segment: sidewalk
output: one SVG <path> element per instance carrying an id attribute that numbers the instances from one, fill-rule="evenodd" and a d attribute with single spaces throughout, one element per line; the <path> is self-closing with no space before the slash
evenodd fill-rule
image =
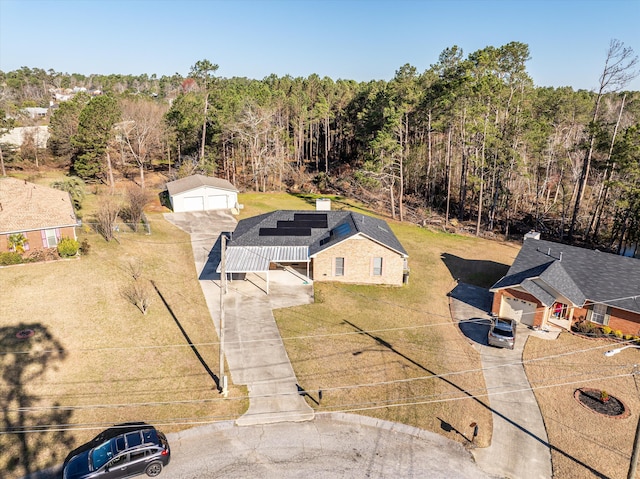
<path id="1" fill-rule="evenodd" d="M 486 345 L 486 334 L 488 329 L 490 294 L 486 289 L 460 283 L 450 294 L 450 307 L 453 320 L 461 322 L 461 329 L 480 353 L 485 382 L 493 418 L 493 431 L 491 445 L 487 448 L 477 448 L 472 451 L 477 462 L 484 471 L 500 477 L 515 479 L 525 478 L 532 479 L 548 479 L 552 478 L 551 455 L 543 419 L 522 365 L 522 352 L 529 334 L 536 334 L 523 325 L 518 325 L 515 350 L 495 348 Z M 467 324 L 463 321 L 473 319 L 487 320 L 480 323 Z"/>

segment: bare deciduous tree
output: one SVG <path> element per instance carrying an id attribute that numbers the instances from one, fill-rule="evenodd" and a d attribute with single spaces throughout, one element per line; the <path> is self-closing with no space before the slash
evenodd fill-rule
<path id="1" fill-rule="evenodd" d="M 638 63 L 638 58 L 630 47 L 625 47 L 623 42 L 613 39 L 610 43 L 603 71 L 599 80 L 599 87 L 593 111 L 592 123 L 590 127 L 589 139 L 579 181 L 569 233 L 569 241 L 572 241 L 580 209 L 589 175 L 596 139 L 596 129 L 601 101 L 605 93 L 619 91 L 638 75 L 636 67 Z"/>
<path id="2" fill-rule="evenodd" d="M 148 192 L 142 188 L 137 186 L 130 186 L 126 192 L 127 206 L 126 204 L 127 219 L 131 224 L 133 230 L 137 232 L 144 212 L 144 208 L 150 203 L 150 196 Z"/>
<path id="3" fill-rule="evenodd" d="M 132 258 L 126 265 L 126 270 L 131 276 L 134 281 L 136 281 L 141 278 L 144 270 L 144 262 L 139 258 Z"/>
<path id="4" fill-rule="evenodd" d="M 98 232 L 104 237 L 107 242 L 111 241 L 114 237 L 115 225 L 117 219 L 121 208 L 113 196 L 106 196 L 100 201 L 96 215 L 96 219 L 97 223 L 96 228 Z"/>
<path id="5" fill-rule="evenodd" d="M 139 279 L 134 280 L 126 286 L 121 289 L 121 295 L 128 301 L 135 306 L 144 314 L 145 316 L 151 303 L 151 289 L 147 280 Z"/>
<path id="6" fill-rule="evenodd" d="M 161 157 L 163 153 L 164 125 L 164 116 L 167 110 L 166 106 L 153 101 L 133 99 L 122 100 L 123 122 L 118 125 L 122 140 L 125 144 L 128 152 L 134 159 L 139 170 L 140 180 L 140 187 L 145 188 L 144 170 L 152 157 Z"/>

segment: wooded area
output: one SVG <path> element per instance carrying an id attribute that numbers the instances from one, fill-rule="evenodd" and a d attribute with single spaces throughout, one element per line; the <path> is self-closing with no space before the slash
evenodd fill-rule
<path id="1" fill-rule="evenodd" d="M 171 180 L 198 172 L 226 178 L 241 190 L 333 193 L 352 197 L 390 214 L 395 219 L 425 224 L 438 220 L 445 226 L 455 220 L 477 234 L 518 235 L 535 228 L 550 239 L 589 245 L 618 252 L 640 241 L 640 92 L 624 90 L 637 73 L 637 55 L 620 41 L 611 40 L 596 91 L 535 86 L 525 67 L 530 55 L 527 44 L 513 42 L 500 47 L 488 47 L 465 56 L 456 45 L 443 51 L 435 64 L 421 74 L 409 64 L 400 67 L 391 81 L 358 82 L 310 75 L 307 79 L 272 75 L 261 80 L 215 77 L 218 66 L 206 60 L 196 62 L 187 76 L 80 75 L 26 68 L 0 74 L 0 134 L 17 125 L 49 124 L 50 139 L 45 153 L 27 142 L 19 150 L 2 145 L 2 170 L 52 162 L 87 180 L 113 181 L 113 170 L 128 174 L 144 188 L 145 170 L 163 170 Z M 49 107 L 53 92 L 77 88 L 70 100 L 57 102 L 45 119 L 32 120 L 19 115 L 26 106 Z"/>

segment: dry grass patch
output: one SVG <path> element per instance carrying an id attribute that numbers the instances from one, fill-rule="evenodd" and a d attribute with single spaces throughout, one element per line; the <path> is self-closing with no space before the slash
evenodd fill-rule
<path id="1" fill-rule="evenodd" d="M 61 462 L 69 449 L 95 435 L 97 431 L 117 422 L 143 420 L 159 426 L 166 431 L 175 431 L 198 422 L 210 422 L 238 417 L 248 405 L 244 388 L 230 387 L 229 399 L 222 400 L 210 371 L 218 371 L 218 339 L 196 275 L 189 236 L 164 220 L 161 215 L 150 215 L 152 234 L 121 234 L 118 242 L 105 243 L 98 235 L 83 231 L 91 246 L 89 254 L 80 259 L 0 268 L 3 296 L 0 306 L 1 360 L 3 379 L 0 383 L 3 431 L 15 431 L 57 428 L 60 432 L 0 435 L 0 469 L 11 477 Z M 121 295 L 122 288 L 133 281 L 130 264 L 134 261 L 143 265 L 140 281 L 153 282 L 157 289 L 150 288 L 150 308 L 145 316 Z M 20 341 L 15 336 L 16 330 L 31 328 L 37 333 L 33 338 Z M 197 357 L 188 340 L 192 342 L 202 360 Z"/>
<path id="2" fill-rule="evenodd" d="M 626 478 L 640 406 L 639 392 L 630 373 L 638 362 L 640 351 L 630 349 L 608 358 L 603 356 L 603 352 L 616 346 L 612 342 L 604 340 L 588 340 L 569 333 L 562 333 L 556 341 L 550 341 L 531 337 L 527 342 L 523 356 L 526 372 L 541 409 L 552 450 L 553 478 Z M 582 387 L 603 389 L 624 402 L 631 412 L 630 417 L 619 419 L 599 415 L 579 405 L 574 398 L 575 390 Z"/>

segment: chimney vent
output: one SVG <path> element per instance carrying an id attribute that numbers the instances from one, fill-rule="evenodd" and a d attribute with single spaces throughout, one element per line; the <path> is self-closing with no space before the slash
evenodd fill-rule
<path id="1" fill-rule="evenodd" d="M 330 211 L 331 209 L 331 200 L 327 198 L 317 198 L 316 201 L 316 210 L 319 211 Z"/>

